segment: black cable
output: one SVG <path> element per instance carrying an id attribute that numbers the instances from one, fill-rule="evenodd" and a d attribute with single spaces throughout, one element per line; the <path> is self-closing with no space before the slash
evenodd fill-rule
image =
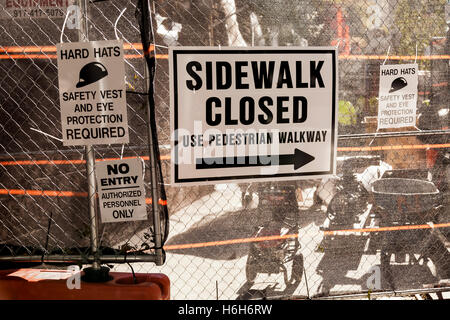
<path id="1" fill-rule="evenodd" d="M 44 258 L 47 251 L 48 253 L 48 247 L 50 231 L 52 220 L 52 211 L 50 211 L 50 216 L 49 218 L 47 231 L 45 244 L 44 249 L 45 249 L 42 254 L 41 261 L 42 265 L 44 262 Z"/>
<path id="2" fill-rule="evenodd" d="M 133 280 L 134 284 L 135 284 L 139 283 L 137 282 L 137 278 L 136 278 L 134 270 L 132 266 L 128 261 L 127 263 L 130 268 L 132 272 Z"/>
<path id="3" fill-rule="evenodd" d="M 150 44 L 154 42 L 153 35 L 153 26 L 150 22 L 149 0 L 139 0 L 136 9 L 135 15 L 138 21 L 141 35 L 141 40 L 143 47 L 144 56 L 146 61 L 149 72 L 150 82 L 149 80 L 148 96 L 150 119 L 150 127 L 152 134 L 153 140 L 152 142 L 154 154 L 156 158 L 158 174 L 159 177 L 160 195 L 161 200 L 166 201 L 167 198 L 164 186 L 164 180 L 160 158 L 160 154 L 158 145 L 158 136 L 155 115 L 154 86 L 154 80 L 156 61 L 154 51 L 150 51 Z M 162 216 L 165 222 L 162 244 L 163 246 L 168 237 L 169 223 L 169 217 L 167 205 L 160 205 Z"/>

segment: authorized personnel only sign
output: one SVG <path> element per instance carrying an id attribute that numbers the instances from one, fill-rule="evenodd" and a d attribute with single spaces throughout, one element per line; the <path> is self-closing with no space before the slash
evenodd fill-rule
<path id="1" fill-rule="evenodd" d="M 122 40 L 109 40 L 107 41 L 100 41 L 69 43 L 63 43 L 57 44 L 58 71 L 59 83 L 63 145 L 75 145 L 120 144 L 129 142 L 127 114 L 123 46 Z"/>
<path id="2" fill-rule="evenodd" d="M 258 181 L 306 179 L 333 174 L 335 170 L 336 133 L 337 64 L 335 47 L 308 48 L 248 48 L 176 47 L 170 49 L 170 77 L 172 144 L 172 180 L 174 184 L 196 184 L 219 183 L 227 181 Z"/>
<path id="3" fill-rule="evenodd" d="M 103 223 L 110 222 L 117 222 L 141 220 L 146 220 L 147 216 L 145 198 L 145 191 L 143 181 L 143 162 L 137 158 L 120 160 L 104 161 L 96 163 L 95 169 L 100 207 L 101 219 Z"/>
<path id="4" fill-rule="evenodd" d="M 379 99 L 378 118 L 378 129 L 391 128 L 409 127 L 416 125 L 416 112 L 418 88 L 418 64 L 403 64 L 401 65 L 381 65 L 380 70 Z"/>

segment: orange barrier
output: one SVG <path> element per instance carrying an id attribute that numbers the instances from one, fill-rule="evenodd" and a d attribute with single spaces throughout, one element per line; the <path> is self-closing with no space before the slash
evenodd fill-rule
<path id="1" fill-rule="evenodd" d="M 112 280 L 103 283 L 81 282 L 79 288 L 68 289 L 67 280 L 72 281 L 75 274 L 69 271 L 61 270 L 33 269 L 0 270 L 0 300 L 170 300 L 170 279 L 165 275 L 160 273 L 140 274 L 136 274 L 134 279 L 130 273 L 124 273 L 110 272 Z M 82 270 L 77 276 L 83 276 Z M 137 283 L 133 282 L 135 278 Z"/>

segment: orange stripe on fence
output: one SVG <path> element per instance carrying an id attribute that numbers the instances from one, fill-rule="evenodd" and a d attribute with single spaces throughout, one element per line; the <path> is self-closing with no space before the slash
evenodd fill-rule
<path id="1" fill-rule="evenodd" d="M 32 54 L 15 54 L 13 53 L 46 52 L 56 52 L 56 46 L 26 46 L 22 47 L 18 46 L 8 46 L 6 47 L 0 47 L 0 58 L 1 59 L 49 59 L 47 58 L 56 59 L 56 55 Z M 394 56 L 389 56 L 388 59 L 393 60 L 450 60 L 450 55 L 441 55 L 419 56 L 399 55 Z M 341 54 L 337 57 L 342 60 L 382 60 L 386 59 L 386 55 L 351 55 Z M 143 50 L 142 44 L 136 43 L 124 44 L 124 50 Z M 142 58 L 143 54 L 126 54 L 125 58 L 129 59 Z M 157 54 L 156 59 L 168 59 L 168 54 Z M 153 51 L 154 49 L 153 45 L 149 47 L 149 51 Z"/>
<path id="2" fill-rule="evenodd" d="M 275 236 L 244 238 L 216 241 L 197 243 L 184 244 L 174 245 L 168 245 L 164 246 L 164 250 L 175 250 L 184 249 L 201 248 L 205 247 L 227 245 L 247 243 L 254 242 L 269 241 L 280 240 L 291 238 L 296 238 L 300 235 L 296 234 L 290 234 L 286 235 L 280 236 Z M 429 225 L 410 225 L 390 227 L 359 229 L 328 231 L 324 231 L 324 235 L 328 235 L 338 233 L 347 232 L 345 233 L 352 232 L 356 233 L 373 232 L 394 231 L 409 230 L 420 229 L 443 228 L 450 227 L 450 223 L 443 223 L 441 224 L 436 224 L 432 227 Z"/>
<path id="3" fill-rule="evenodd" d="M 3 54 L 5 55 L 0 55 L 0 59 L 14 59 L 12 60 L 21 59 L 56 59 L 57 57 L 56 55 L 52 54 L 44 55 L 46 54 L 13 54 L 7 55 Z"/>
<path id="4" fill-rule="evenodd" d="M 387 56 L 385 55 L 352 55 L 340 54 L 338 59 L 349 60 L 385 60 Z M 446 60 L 450 59 L 450 55 L 430 55 L 426 56 L 417 56 L 417 60 Z M 388 60 L 416 60 L 416 56 L 400 55 L 394 55 L 392 56 L 388 56 Z"/>
<path id="5" fill-rule="evenodd" d="M 158 204 L 165 206 L 167 205 L 167 200 L 165 200 L 159 199 L 158 202 Z M 150 198 L 146 198 L 146 204 L 152 204 L 152 199 Z"/>
<path id="6" fill-rule="evenodd" d="M 426 144 L 424 145 L 404 145 L 384 146 L 362 147 L 338 147 L 337 150 L 342 152 L 343 151 L 373 151 L 394 150 L 417 149 L 425 149 L 432 148 L 436 149 L 441 148 L 450 148 L 450 144 Z"/>
<path id="7" fill-rule="evenodd" d="M 16 161 L 4 161 L 0 162 L 0 164 L 4 166 L 19 165 L 53 165 L 74 164 L 83 164 L 87 162 L 84 160 L 18 160 Z"/>
<path id="8" fill-rule="evenodd" d="M 22 46 L 24 47 L 18 46 L 0 46 L 0 53 L 18 53 L 39 52 L 56 52 L 56 47 L 54 46 Z"/>
<path id="9" fill-rule="evenodd" d="M 14 53 L 43 52 L 56 52 L 56 46 L 49 45 L 47 46 L 0 46 L 0 53 Z M 125 51 L 126 50 L 143 50 L 143 47 L 141 43 L 124 43 L 123 47 Z M 149 46 L 149 50 L 153 50 L 153 45 Z"/>
<path id="10" fill-rule="evenodd" d="M 64 191 L 42 190 L 33 190 L 13 189 L 0 189 L 0 194 L 13 195 L 21 195 L 40 196 L 63 197 L 87 197 L 89 193 L 85 192 Z"/>
<path id="11" fill-rule="evenodd" d="M 0 59 L 57 59 L 57 54 L 44 54 L 48 52 L 51 53 L 56 53 L 56 46 L 27 46 L 23 47 L 17 46 L 10 46 L 2 47 L 0 46 L 0 55 Z M 139 43 L 127 43 L 123 46 L 125 50 L 138 50 L 143 51 L 143 46 Z M 138 54 L 126 54 L 124 55 L 126 59 L 132 59 L 141 58 L 145 55 L 140 53 Z M 156 59 L 168 59 L 168 54 L 156 54 Z M 147 51 L 150 52 L 154 50 L 154 46 L 152 44 Z"/>
<path id="12" fill-rule="evenodd" d="M 441 148 L 450 148 L 450 144 L 428 144 L 424 145 L 404 145 L 384 146 L 362 147 L 338 147 L 337 151 L 343 152 L 345 151 L 349 152 L 370 151 L 398 150 L 417 149 L 423 149 L 432 148 L 436 149 Z M 85 164 L 86 160 L 17 160 L 15 161 L 0 161 L 0 165 L 6 166 L 19 165 L 56 165 L 79 164 Z M 120 160 L 120 158 L 106 158 L 104 159 L 96 159 L 96 161 Z M 168 155 L 160 156 L 160 160 L 170 160 L 172 156 Z M 149 156 L 142 156 L 141 158 L 144 160 L 149 160 Z M 137 158 L 135 157 L 122 157 L 124 159 Z"/>
<path id="13" fill-rule="evenodd" d="M 14 54 L 8 55 L 4 54 L 0 54 L 0 59 L 11 59 L 15 60 L 20 59 L 57 59 L 57 55 L 51 54 Z M 124 55 L 125 59 L 135 59 L 142 58 L 145 56 L 142 54 L 126 54 Z M 168 59 L 168 55 L 166 54 L 157 54 L 155 55 L 157 59 Z"/>
<path id="14" fill-rule="evenodd" d="M 168 245 L 164 246 L 164 249 L 169 250 L 187 249 L 214 246 L 228 245 L 245 243 L 256 242 L 268 241 L 281 240 L 291 238 L 297 238 L 299 234 L 289 234 L 281 236 L 267 236 L 263 237 L 245 238 L 217 241 L 198 243 L 185 244 L 175 245 Z"/>
<path id="15" fill-rule="evenodd" d="M 67 191 L 47 190 L 34 190 L 12 189 L 0 189 L 0 195 L 21 195 L 38 196 L 61 197 L 88 197 L 88 193 L 86 192 Z M 165 206 L 167 205 L 167 200 L 159 199 L 158 204 Z M 146 198 L 146 204 L 152 204 L 152 198 Z"/>
<path id="16" fill-rule="evenodd" d="M 421 225 L 407 225 L 399 226 L 385 227 L 373 228 L 351 229 L 342 230 L 324 231 L 325 236 L 326 235 L 331 235 L 348 234 L 355 233 L 378 232 L 392 231 L 409 230 L 424 229 L 441 228 L 450 227 L 450 223 L 444 223 L 440 224 L 435 224 L 431 226 L 427 224 Z"/>
<path id="17" fill-rule="evenodd" d="M 63 165 L 74 164 L 72 165 L 81 164 L 85 164 L 87 160 L 16 160 L 14 161 L 0 161 L 0 165 L 6 166 L 19 165 Z M 97 162 L 104 161 L 116 160 L 120 160 L 120 158 L 105 158 L 103 159 L 96 159 Z M 170 155 L 166 155 L 164 156 L 160 156 L 160 160 L 170 160 Z M 149 160 L 149 156 L 143 156 L 139 158 L 141 158 L 144 160 Z M 132 159 L 137 157 L 124 157 L 121 159 Z"/>

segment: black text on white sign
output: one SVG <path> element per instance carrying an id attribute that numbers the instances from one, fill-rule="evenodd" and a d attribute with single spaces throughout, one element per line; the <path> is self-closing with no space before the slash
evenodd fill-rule
<path id="1" fill-rule="evenodd" d="M 336 124 L 337 61 L 335 48 L 214 48 L 178 47 L 170 50 L 171 119 L 172 131 L 172 180 L 174 184 L 216 183 L 234 181 L 260 181 L 305 179 L 333 174 L 335 166 Z"/>
<path id="2" fill-rule="evenodd" d="M 390 128 L 411 127 L 416 125 L 416 112 L 418 88 L 418 64 L 402 64 L 400 65 L 381 65 L 380 70 L 379 101 L 378 118 L 378 129 Z"/>
<path id="3" fill-rule="evenodd" d="M 63 145 L 70 145 L 121 144 L 129 142 L 127 114 L 123 49 L 123 42 L 118 40 L 100 41 L 57 44 L 58 69 Z"/>
<path id="4" fill-rule="evenodd" d="M 103 161 L 97 162 L 95 169 L 100 207 L 101 220 L 103 223 L 110 222 L 117 222 L 143 220 L 147 219 L 145 192 L 143 180 L 143 162 L 137 158 L 130 159 Z"/>

